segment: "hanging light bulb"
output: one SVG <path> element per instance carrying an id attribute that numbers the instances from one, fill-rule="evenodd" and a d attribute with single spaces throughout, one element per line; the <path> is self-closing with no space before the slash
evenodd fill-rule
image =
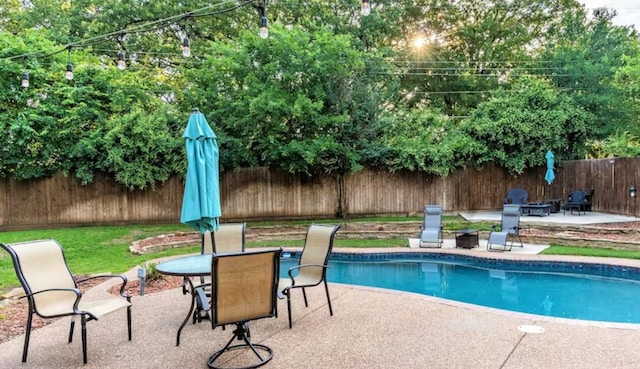
<path id="1" fill-rule="evenodd" d="M 21 86 L 25 88 L 28 88 L 29 86 L 29 74 L 25 71 L 24 73 L 23 71 L 22 77 Z"/>
<path id="2" fill-rule="evenodd" d="M 366 16 L 370 15 L 371 9 L 370 3 L 369 0 L 362 0 L 361 14 L 364 16 Z"/>
<path id="3" fill-rule="evenodd" d="M 65 77 L 66 79 L 70 81 L 74 79 L 73 66 L 70 62 L 69 64 L 68 62 Z"/>
<path id="4" fill-rule="evenodd" d="M 118 57 L 117 66 L 119 70 L 124 70 L 126 69 L 125 54 L 123 50 L 120 50 L 118 54 Z"/>
<path id="5" fill-rule="evenodd" d="M 263 15 L 261 19 L 261 25 L 259 33 L 259 36 L 264 39 L 268 38 L 269 33 L 268 32 L 268 22 L 266 16 Z"/>
<path id="6" fill-rule="evenodd" d="M 67 49 L 68 51 L 68 56 L 66 72 L 65 77 L 68 81 L 70 81 L 74 79 L 73 66 L 71 62 L 70 58 L 72 47 L 71 45 L 68 45 Z"/>
<path id="7" fill-rule="evenodd" d="M 186 35 L 183 40 L 182 49 L 182 53 L 184 57 L 189 57 L 191 56 L 190 45 L 190 41 L 188 37 Z"/>

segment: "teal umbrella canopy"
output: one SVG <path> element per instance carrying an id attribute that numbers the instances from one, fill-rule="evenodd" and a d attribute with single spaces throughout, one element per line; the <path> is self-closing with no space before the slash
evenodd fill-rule
<path id="1" fill-rule="evenodd" d="M 221 215 L 221 209 L 219 187 L 219 153 L 216 136 L 202 113 L 195 109 L 190 117 L 183 136 L 185 140 L 186 153 L 188 162 L 186 180 L 180 222 L 189 225 L 203 233 L 207 231 L 214 231 L 218 229 L 219 219 Z"/>
<path id="2" fill-rule="evenodd" d="M 555 157 L 553 153 L 549 150 L 547 152 L 545 156 L 547 165 L 547 170 L 545 175 L 545 179 L 549 185 L 551 185 L 555 178 L 554 169 L 554 161 Z"/>

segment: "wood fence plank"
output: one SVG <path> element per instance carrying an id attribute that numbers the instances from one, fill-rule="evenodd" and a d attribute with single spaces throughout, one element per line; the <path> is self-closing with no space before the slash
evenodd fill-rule
<path id="1" fill-rule="evenodd" d="M 544 179 L 546 167 L 534 168 L 516 177 L 508 175 L 504 169 L 493 165 L 487 165 L 481 170 L 465 168 L 442 177 L 429 176 L 423 173 L 405 172 L 390 173 L 378 170 L 365 170 L 340 178 L 325 176 L 310 178 L 267 168 L 250 168 L 222 174 L 220 182 L 222 216 L 223 221 L 303 218 L 307 219 L 335 217 L 341 205 L 346 216 L 381 214 L 421 215 L 426 204 L 440 204 L 448 213 L 469 210 L 500 210 L 506 193 L 510 188 L 521 187 L 528 191 L 530 201 L 565 197 L 571 191 L 579 189 L 595 190 L 593 210 L 608 213 L 638 215 L 640 199 L 629 199 L 628 189 L 631 184 L 640 185 L 640 158 L 612 158 L 594 160 L 564 161 L 555 167 L 556 180 L 549 186 Z M 97 174 L 92 185 L 82 186 L 72 179 L 58 173 L 51 178 L 27 181 L 0 179 L 0 229 L 10 229 L 72 225 L 163 222 L 179 222 L 184 184 L 182 178 L 175 177 L 154 189 L 143 191 L 129 191 L 108 177 Z"/>

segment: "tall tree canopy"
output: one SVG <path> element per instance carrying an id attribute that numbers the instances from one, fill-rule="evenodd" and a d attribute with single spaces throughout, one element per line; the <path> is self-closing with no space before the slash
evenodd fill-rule
<path id="1" fill-rule="evenodd" d="M 7 0 L 0 8 L 0 131 L 5 141 L 0 150 L 0 177 L 41 178 L 62 171 L 88 184 L 96 172 L 107 172 L 128 188 L 148 188 L 185 171 L 181 134 L 193 106 L 205 113 L 219 136 L 222 171 L 249 166 L 276 166 L 292 173 L 342 175 L 366 167 L 445 175 L 457 168 L 495 162 L 516 173 L 545 163 L 541 150 L 553 149 L 559 160 L 593 155 L 634 154 L 623 142 L 637 142 L 640 104 L 637 87 L 640 52 L 638 33 L 631 27 L 613 26 L 614 9 L 598 9 L 591 14 L 576 0 L 381 0 L 373 2 L 371 15 L 361 16 L 359 0 L 266 1 L 250 0 L 121 1 L 117 0 Z M 257 36 L 262 14 L 268 19 L 269 38 Z M 180 47 L 188 38 L 192 57 L 183 57 Z M 116 68 L 119 52 L 125 54 L 126 70 Z M 64 80 L 67 63 L 73 66 L 74 80 Z M 29 88 L 19 87 L 24 72 L 29 75 Z"/>

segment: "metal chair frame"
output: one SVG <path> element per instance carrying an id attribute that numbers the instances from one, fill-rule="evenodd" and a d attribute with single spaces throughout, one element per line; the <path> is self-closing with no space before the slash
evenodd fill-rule
<path id="1" fill-rule="evenodd" d="M 256 355 L 257 362 L 248 366 L 243 366 L 244 369 L 261 367 L 273 358 L 273 350 L 268 346 L 251 342 L 250 321 L 264 318 L 277 317 L 277 291 L 279 276 L 279 268 L 282 249 L 271 249 L 267 250 L 238 253 L 214 254 L 212 261 L 212 303 L 211 307 L 212 317 L 211 321 L 213 330 L 216 326 L 235 325 L 232 337 L 223 348 L 212 353 L 207 359 L 207 365 L 213 369 L 222 368 L 215 362 L 227 352 L 243 349 L 249 349 Z M 231 345 L 237 340 L 243 343 Z M 228 363 L 223 368 L 229 368 Z"/>
<path id="2" fill-rule="evenodd" d="M 304 299 L 305 305 L 308 308 L 308 304 L 305 287 L 315 287 L 324 282 L 324 286 L 331 317 L 333 313 L 331 302 L 326 276 L 326 272 L 330 255 L 332 250 L 335 234 L 341 226 L 312 224 L 308 229 L 302 254 L 298 265 L 290 268 L 288 271 L 289 280 L 285 280 L 290 283 L 280 291 L 278 296 L 283 299 L 286 295 L 287 300 L 289 328 L 292 328 L 291 290 L 301 287 Z"/>
<path id="3" fill-rule="evenodd" d="M 420 247 L 429 247 L 428 245 L 434 244 L 431 247 L 441 248 L 443 244 L 443 234 L 442 215 L 443 211 L 441 205 L 426 205 L 424 211 L 424 220 L 420 227 L 419 244 Z"/>
<path id="4" fill-rule="evenodd" d="M 125 293 L 126 277 L 121 275 L 97 275 L 80 280 L 76 280 L 68 267 L 61 244 L 52 239 L 9 244 L 0 244 L 10 255 L 18 278 L 25 292 L 28 303 L 28 314 L 22 358 L 22 362 L 26 362 L 27 358 L 34 313 L 44 319 L 71 316 L 71 320 L 68 341 L 72 343 L 76 317 L 80 315 L 83 363 L 87 363 L 86 321 L 98 320 L 101 316 L 126 307 L 127 315 L 128 340 L 132 340 L 131 317 L 131 296 Z M 83 303 L 81 291 L 78 284 L 90 280 L 99 278 L 118 278 L 122 280 L 120 288 L 120 295 L 124 301 L 116 301 L 118 297 L 105 300 Z M 67 308 L 62 304 L 65 300 L 70 304 Z"/>
<path id="5" fill-rule="evenodd" d="M 492 225 L 492 229 L 489 235 L 487 243 L 487 251 L 510 251 L 514 245 L 514 236 L 519 240 L 519 247 L 523 247 L 523 244 L 519 234 L 520 227 L 519 225 L 521 213 L 520 205 L 514 204 L 506 204 L 503 209 L 501 223 L 500 225 Z M 503 247 L 500 249 L 493 247 L 498 244 Z M 501 230 L 497 230 L 498 226 Z M 511 239 L 509 244 L 510 237 Z"/>

